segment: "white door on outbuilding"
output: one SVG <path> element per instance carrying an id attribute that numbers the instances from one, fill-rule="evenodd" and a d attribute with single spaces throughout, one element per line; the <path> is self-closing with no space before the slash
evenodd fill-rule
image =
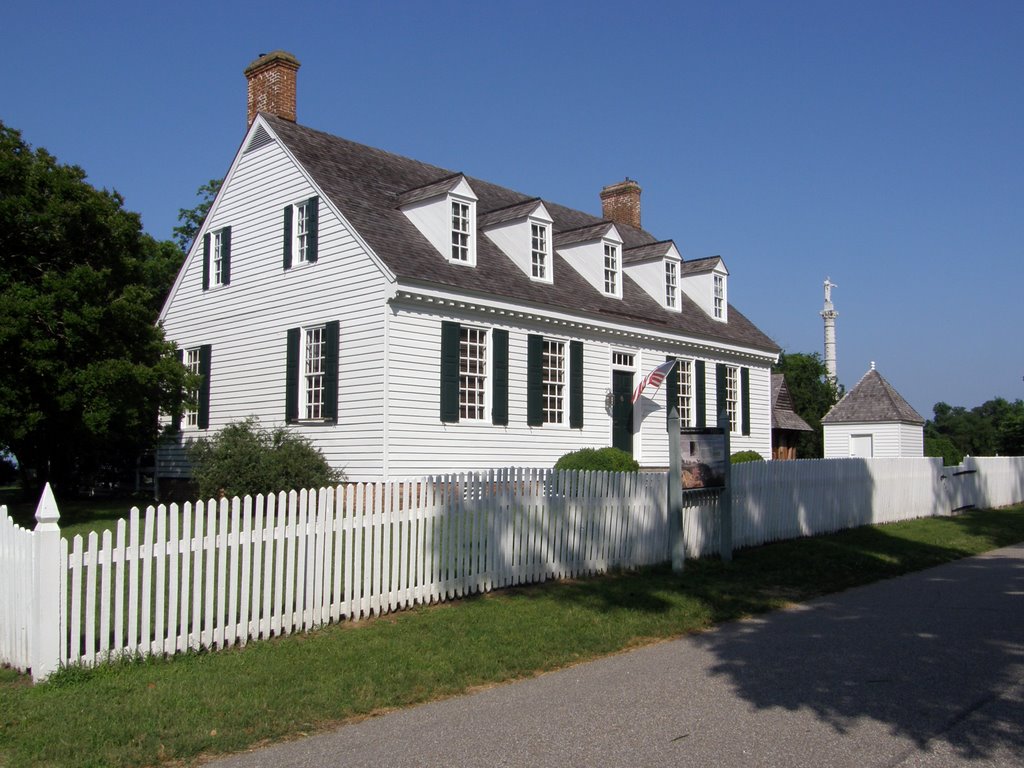
<path id="1" fill-rule="evenodd" d="M 854 434 L 850 436 L 850 457 L 871 458 L 873 455 L 873 436 L 870 434 Z"/>

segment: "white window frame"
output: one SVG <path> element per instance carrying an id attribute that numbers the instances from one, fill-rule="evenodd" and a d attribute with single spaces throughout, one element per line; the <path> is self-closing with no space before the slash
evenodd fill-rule
<path id="1" fill-rule="evenodd" d="M 715 319 L 724 319 L 725 305 L 725 279 L 723 275 L 715 273 L 713 276 L 713 314 Z"/>
<path id="2" fill-rule="evenodd" d="M 475 201 L 464 197 L 448 196 L 448 207 L 450 242 L 448 257 L 450 263 L 472 266 L 476 264 L 476 232 Z"/>
<path id="3" fill-rule="evenodd" d="M 198 428 L 198 405 L 199 389 L 193 389 L 188 392 L 189 398 L 193 403 L 184 410 L 183 417 L 183 426 L 187 428 Z M 201 372 L 200 361 L 200 347 L 193 347 L 185 350 L 184 359 L 184 364 L 189 373 L 193 374 L 198 376 Z"/>
<path id="4" fill-rule="evenodd" d="M 679 295 L 678 266 L 676 262 L 670 260 L 665 262 L 666 300 L 666 307 L 674 310 L 679 308 Z"/>
<path id="5" fill-rule="evenodd" d="M 610 296 L 621 297 L 621 259 L 619 246 L 611 242 L 603 241 L 604 267 L 603 266 L 604 293 Z"/>
<path id="6" fill-rule="evenodd" d="M 224 229 L 222 229 L 211 232 L 210 243 L 210 286 L 222 286 L 225 284 L 223 278 L 223 239 Z"/>
<path id="7" fill-rule="evenodd" d="M 538 281 L 551 282 L 551 231 L 549 225 L 536 221 L 530 220 L 530 230 L 531 278 Z"/>
<path id="8" fill-rule="evenodd" d="M 726 409 L 729 421 L 730 433 L 737 434 L 741 432 L 740 395 L 740 375 L 738 367 L 727 365 L 725 380 L 726 389 L 725 398 Z"/>
<path id="9" fill-rule="evenodd" d="M 678 385 L 678 398 L 677 405 L 680 427 L 692 427 L 696 424 L 694 417 L 695 413 L 694 406 L 695 396 L 693 374 L 693 360 L 686 358 L 677 358 L 676 370 Z"/>
<path id="10" fill-rule="evenodd" d="M 303 264 L 308 263 L 309 241 L 310 201 L 307 199 L 293 205 L 292 245 L 292 253 L 296 264 Z"/>
<path id="11" fill-rule="evenodd" d="M 299 380 L 299 404 L 298 413 L 300 421 L 322 421 L 324 417 L 327 351 L 326 346 L 326 325 L 302 327 L 302 334 L 300 343 Z"/>
<path id="12" fill-rule="evenodd" d="M 635 361 L 636 357 L 634 352 L 629 352 L 621 350 L 612 350 L 611 355 L 611 365 L 614 370 L 632 371 L 636 371 Z"/>
<path id="13" fill-rule="evenodd" d="M 488 329 L 474 326 L 460 325 L 459 354 L 459 422 L 486 422 L 490 405 L 491 364 L 490 353 L 490 333 Z"/>
<path id="14" fill-rule="evenodd" d="M 568 423 L 568 342 L 561 339 L 550 338 L 545 336 L 543 340 L 542 365 L 542 424 L 564 425 Z"/>

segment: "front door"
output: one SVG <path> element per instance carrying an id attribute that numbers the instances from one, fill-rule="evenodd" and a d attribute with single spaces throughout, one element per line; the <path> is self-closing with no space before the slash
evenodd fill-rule
<path id="1" fill-rule="evenodd" d="M 612 410 L 612 445 L 632 455 L 633 451 L 633 405 L 632 401 L 633 381 L 633 372 L 614 370 L 612 374 L 613 405 Z"/>

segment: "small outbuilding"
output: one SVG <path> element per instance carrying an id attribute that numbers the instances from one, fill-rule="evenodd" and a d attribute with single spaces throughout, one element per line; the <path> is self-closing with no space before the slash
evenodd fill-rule
<path id="1" fill-rule="evenodd" d="M 802 433 L 814 431 L 795 411 L 792 399 L 783 374 L 772 374 L 771 379 L 772 415 L 772 460 L 791 460 L 797 458 L 797 443 Z"/>
<path id="2" fill-rule="evenodd" d="M 923 429 L 925 421 L 916 411 L 879 373 L 872 362 L 870 369 L 862 378 L 822 419 L 825 458 L 857 457 L 861 458 L 882 457 L 923 457 Z"/>

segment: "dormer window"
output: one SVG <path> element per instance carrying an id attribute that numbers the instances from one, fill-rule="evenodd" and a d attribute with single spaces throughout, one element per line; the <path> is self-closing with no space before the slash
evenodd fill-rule
<path id="1" fill-rule="evenodd" d="M 617 246 L 606 242 L 604 245 L 604 292 L 609 295 L 618 296 L 620 283 L 619 278 L 619 252 Z"/>
<path id="2" fill-rule="evenodd" d="M 678 305 L 678 270 L 677 263 L 673 261 L 665 261 L 666 307 L 670 309 L 676 309 Z"/>
<path id="3" fill-rule="evenodd" d="M 719 274 L 714 274 L 713 288 L 714 292 L 713 297 L 713 315 L 715 319 L 723 319 L 725 307 L 725 292 L 724 277 Z"/>
<path id="4" fill-rule="evenodd" d="M 463 263 L 471 263 L 472 232 L 471 227 L 471 207 L 469 203 L 458 200 L 451 200 L 451 209 L 452 226 L 451 231 L 451 257 L 453 261 Z"/>
<path id="5" fill-rule="evenodd" d="M 540 280 L 548 280 L 550 253 L 550 246 L 549 229 L 545 224 L 531 223 L 531 273 L 533 278 Z"/>

